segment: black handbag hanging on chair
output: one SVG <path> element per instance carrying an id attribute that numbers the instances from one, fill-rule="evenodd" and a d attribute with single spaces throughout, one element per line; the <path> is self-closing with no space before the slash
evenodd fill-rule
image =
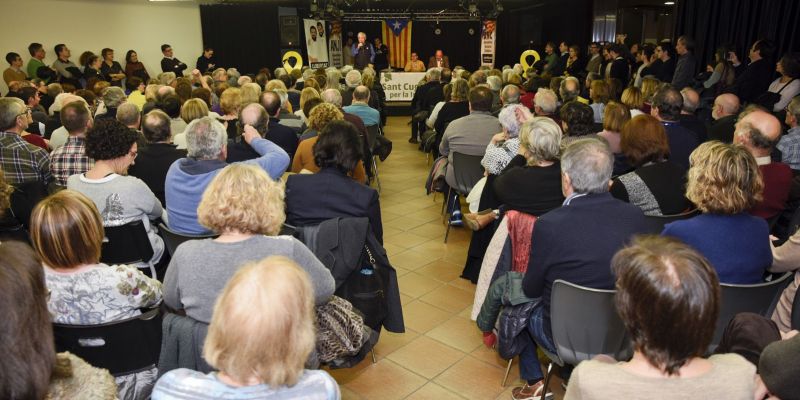
<path id="1" fill-rule="evenodd" d="M 388 313 L 388 305 L 386 297 L 386 290 L 389 280 L 388 271 L 377 264 L 372 252 L 366 243 L 360 262 L 361 268 L 354 270 L 334 294 L 347 300 L 364 315 L 364 324 L 380 333 L 381 326 Z"/>

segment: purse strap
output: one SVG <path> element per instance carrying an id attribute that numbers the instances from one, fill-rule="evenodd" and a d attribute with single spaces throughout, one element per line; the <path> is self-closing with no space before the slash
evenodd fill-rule
<path id="1" fill-rule="evenodd" d="M 779 94 L 790 84 L 795 80 L 797 79 L 795 78 L 793 78 L 783 86 L 777 93 L 778 94 Z"/>

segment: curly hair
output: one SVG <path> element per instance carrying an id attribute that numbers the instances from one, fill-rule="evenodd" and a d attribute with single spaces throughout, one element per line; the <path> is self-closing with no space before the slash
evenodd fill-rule
<path id="1" fill-rule="evenodd" d="M 565 136 L 569 136 L 573 137 L 589 135 L 594 133 L 594 113 L 591 107 L 576 100 L 574 100 L 562 105 L 560 112 L 560 117 L 567 125 L 565 132 Z"/>
<path id="2" fill-rule="evenodd" d="M 120 122 L 114 119 L 102 119 L 94 123 L 93 127 L 86 134 L 85 152 L 87 156 L 95 160 L 110 160 L 125 156 L 129 153 L 133 144 L 137 142 L 139 136 L 138 132 L 129 128 Z"/>
<path id="3" fill-rule="evenodd" d="M 284 190 L 283 183 L 273 181 L 262 168 L 252 165 L 235 163 L 227 166 L 214 178 L 204 192 L 200 203 L 197 209 L 199 223 L 217 233 L 223 233 L 227 231 L 237 231 L 243 233 L 271 235 L 277 235 L 285 219 L 284 204 Z"/>
<path id="4" fill-rule="evenodd" d="M 333 167 L 346 174 L 349 174 L 354 171 L 359 162 L 363 157 L 361 149 L 361 142 L 358 133 L 353 125 L 347 121 L 330 121 L 320 133 L 318 141 L 314 144 L 313 149 L 315 164 L 321 168 L 329 167 Z"/>
<path id="5" fill-rule="evenodd" d="M 734 214 L 742 212 L 751 208 L 762 199 L 762 193 L 764 185 L 755 159 L 747 149 L 742 146 L 722 143 L 717 141 L 710 141 L 702 144 L 690 154 L 690 168 L 688 172 L 688 183 L 686 193 L 686 197 L 705 213 L 724 214 Z"/>
<path id="6" fill-rule="evenodd" d="M 322 132 L 326 125 L 332 121 L 339 121 L 343 120 L 343 113 L 335 105 L 328 103 L 322 103 L 313 108 L 307 116 L 308 124 L 309 128 L 318 132 Z"/>

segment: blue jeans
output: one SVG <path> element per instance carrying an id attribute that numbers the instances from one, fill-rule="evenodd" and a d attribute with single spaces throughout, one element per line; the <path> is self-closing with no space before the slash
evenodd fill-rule
<path id="1" fill-rule="evenodd" d="M 528 325 L 527 336 L 529 342 L 522 351 L 519 356 L 519 363 L 520 377 L 524 380 L 533 382 L 541 380 L 544 378 L 537 355 L 537 343 L 549 352 L 556 353 L 555 346 L 551 337 L 545 332 L 543 319 L 544 307 L 541 301 L 533 310 L 530 317 Z"/>

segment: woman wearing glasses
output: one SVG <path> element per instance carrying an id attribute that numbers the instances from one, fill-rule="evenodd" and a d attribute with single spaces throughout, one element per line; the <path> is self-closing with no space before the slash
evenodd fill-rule
<path id="1" fill-rule="evenodd" d="M 114 119 L 98 120 L 86 135 L 86 155 L 94 160 L 94 165 L 85 173 L 70 176 L 67 181 L 67 188 L 83 193 L 93 201 L 100 212 L 105 227 L 121 226 L 137 220 L 142 220 L 154 252 L 152 259 L 138 267 L 143 268 L 153 266 L 159 261 L 164 250 L 163 241 L 150 221 L 162 217 L 163 209 L 160 202 L 144 182 L 137 178 L 127 175 L 128 169 L 133 164 L 138 152 L 137 142 L 141 135 Z"/>

